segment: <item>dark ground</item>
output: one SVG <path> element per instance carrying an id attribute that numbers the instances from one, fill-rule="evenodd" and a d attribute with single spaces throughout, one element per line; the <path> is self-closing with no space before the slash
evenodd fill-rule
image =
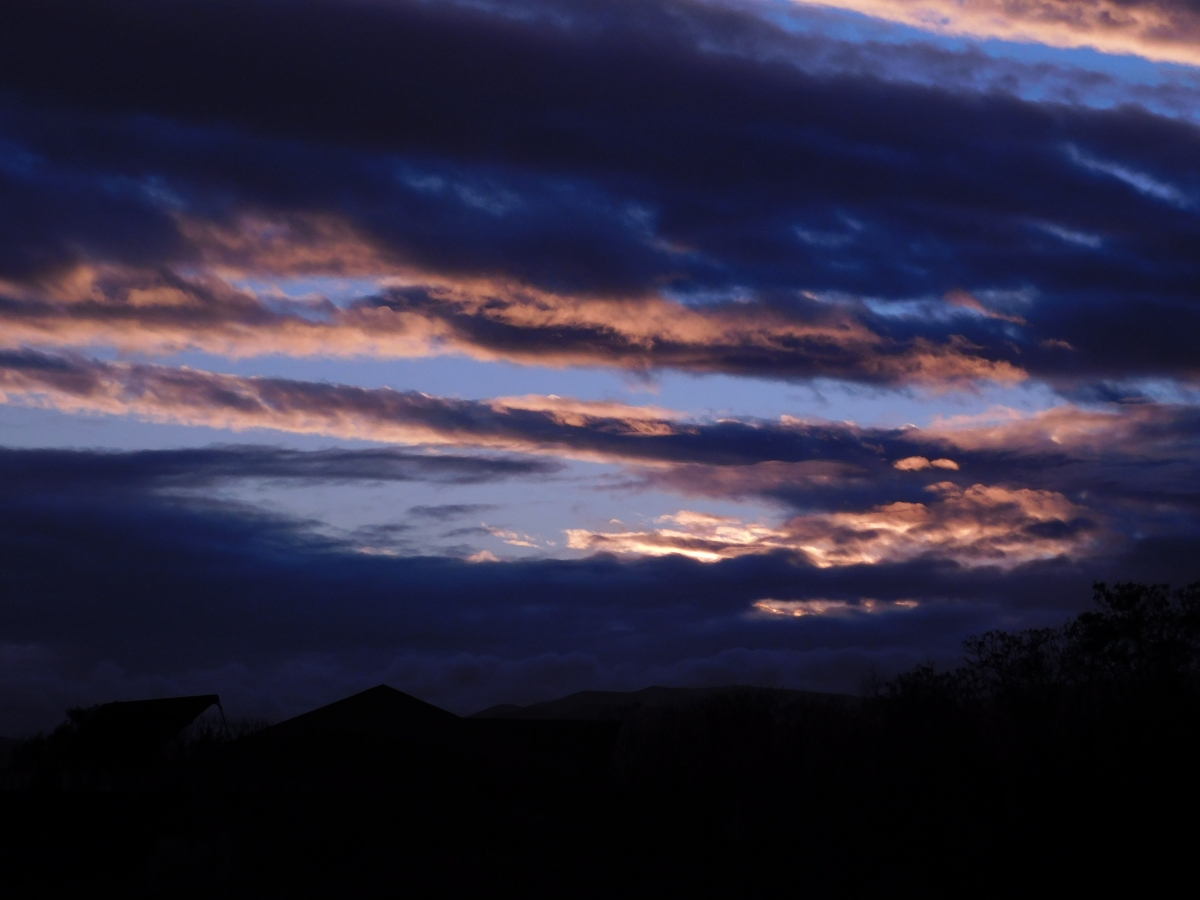
<path id="1" fill-rule="evenodd" d="M 587 897 L 645 893 L 853 895 L 911 890 L 960 894 L 1039 893 L 1089 889 L 1154 891 L 1194 882 L 1200 707 L 1200 585 L 1179 592 L 1127 584 L 1098 590 L 1098 608 L 1060 629 L 988 635 L 969 644 L 970 660 L 956 672 L 913 671 L 864 699 L 749 688 L 578 695 L 538 706 L 497 708 L 464 720 L 383 686 L 265 730 L 239 736 L 222 729 L 149 744 L 120 744 L 114 716 L 133 722 L 136 703 L 84 711 L 52 736 L 14 747 L 0 794 L 0 863 L 7 896 L 42 896 L 82 890 L 128 896 L 300 896 L 455 895 L 478 891 Z"/>

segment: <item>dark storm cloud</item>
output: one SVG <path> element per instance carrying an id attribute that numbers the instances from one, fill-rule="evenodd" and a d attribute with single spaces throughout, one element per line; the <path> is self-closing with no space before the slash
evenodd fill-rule
<path id="1" fill-rule="evenodd" d="M 806 71 L 801 60 L 818 39 L 792 35 L 748 13 L 695 3 L 566 2 L 491 9 L 450 4 L 294 2 L 226 3 L 53 0 L 9 4 L 0 50 L 0 80 L 7 92 L 0 186 L 7 203 L 1 265 L 9 278 L 32 280 L 83 262 L 188 267 L 234 262 L 248 270 L 416 269 L 442 284 L 506 283 L 544 292 L 531 305 L 567 310 L 575 298 L 670 296 L 719 301 L 703 311 L 713 322 L 783 320 L 782 334 L 730 344 L 650 333 L 639 344 L 600 313 L 566 328 L 536 321 L 521 304 L 483 289 L 474 308 L 387 294 L 372 309 L 395 309 L 448 330 L 452 349 L 529 360 L 726 371 L 796 379 L 822 375 L 888 383 L 919 378 L 919 363 L 878 367 L 872 360 L 950 349 L 973 364 L 929 371 L 929 380 L 1011 376 L 1017 369 L 1069 384 L 1158 374 L 1195 377 L 1200 283 L 1200 130 L 1131 106 L 1106 111 L 878 78 L 911 67 L 950 65 L 938 52 L 871 47 L 841 64 Z M 196 307 L 138 313 L 103 305 L 53 310 L 14 296 L 6 312 L 23 328 L 28 318 L 124 318 L 132 331 L 205 317 Z M 860 337 L 856 348 L 794 336 L 795 327 L 824 327 L 831 320 Z M 278 316 L 224 308 L 238 326 L 276 328 Z M 289 252 L 263 247 L 272 228 L 289 230 Z M 912 313 L 894 302 L 915 298 L 926 304 Z M 973 305 L 939 298 L 969 291 Z"/>
<path id="2" fill-rule="evenodd" d="M 962 635 L 1000 623 L 1057 621 L 1085 603 L 1090 578 L 1193 579 L 1197 547 L 1195 535 L 1145 541 L 1107 559 L 1053 560 L 1005 570 L 968 568 L 931 557 L 895 564 L 817 569 L 796 554 L 776 553 L 706 565 L 678 557 L 623 562 L 611 557 L 474 564 L 443 558 L 368 557 L 287 521 L 238 510 L 163 498 L 136 484 L 100 497 L 9 480 L 0 498 L 0 676 L 4 683 L 6 729 L 52 724 L 64 704 L 140 692 L 219 687 L 241 708 L 293 711 L 383 678 L 465 711 L 502 700 L 529 700 L 594 686 L 636 687 L 655 679 L 684 683 L 774 678 L 787 683 L 853 688 L 869 664 L 897 667 L 931 657 L 952 658 Z M 832 615 L 771 614 L 752 607 L 766 598 L 784 606 L 818 599 L 839 604 Z M 53 454 L 49 465 L 77 482 L 92 475 L 88 457 Z"/>

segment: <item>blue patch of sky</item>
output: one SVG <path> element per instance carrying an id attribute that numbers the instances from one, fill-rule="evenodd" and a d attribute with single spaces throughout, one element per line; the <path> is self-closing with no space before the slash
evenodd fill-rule
<path id="1" fill-rule="evenodd" d="M 746 521 L 775 523 L 787 515 L 779 507 L 763 502 L 697 498 L 643 486 L 618 466 L 572 461 L 557 475 L 502 482 L 466 485 L 407 482 L 316 484 L 291 484 L 276 482 L 233 482 L 220 487 L 215 496 L 289 519 L 304 522 L 317 531 L 361 549 L 407 555 L 468 555 L 485 550 L 500 559 L 546 557 L 575 558 L 589 554 L 567 547 L 567 529 L 597 531 L 643 531 L 663 527 L 658 518 L 684 509 Z M 483 505 L 493 508 L 445 520 L 432 520 L 411 514 L 412 506 Z M 214 497 L 213 489 L 206 489 L 205 496 Z"/>
<path id="2" fill-rule="evenodd" d="M 0 446 L 19 448 L 56 448 L 116 450 L 173 449 L 223 444 L 263 444 L 303 450 L 317 450 L 335 446 L 358 447 L 381 446 L 374 442 L 334 439 L 324 436 L 294 434 L 263 429 L 241 431 L 138 420 L 130 417 L 95 413 L 70 413 L 15 404 L 0 404 Z"/>
<path id="3" fill-rule="evenodd" d="M 322 484 L 242 480 L 206 487 L 199 492 L 205 499 L 221 500 L 298 522 L 328 537 L 386 552 L 464 556 L 484 549 L 501 559 L 547 556 L 576 557 L 587 554 L 566 548 L 566 529 L 625 530 L 611 520 L 626 520 L 631 528 L 652 527 L 653 519 L 685 508 L 754 520 L 777 519 L 779 512 L 761 504 L 696 500 L 663 491 L 638 489 L 620 466 L 567 460 L 562 473 L 492 483 L 459 485 L 421 482 L 349 482 Z M 373 443 L 259 430 L 244 432 L 144 422 L 116 416 L 67 414 L 52 410 L 0 404 L 0 446 L 19 448 L 62 448 L 128 451 L 188 448 L 221 444 L 263 444 L 303 450 L 381 446 Z M 496 508 L 441 523 L 410 515 L 410 507 L 484 503 Z M 397 532 L 393 544 L 386 540 L 387 526 L 410 526 Z M 482 529 L 485 525 L 495 530 L 446 535 L 459 528 Z M 527 540 L 531 547 L 508 543 L 512 539 Z"/>
<path id="4" fill-rule="evenodd" d="M 254 294 L 265 299 L 277 295 L 292 300 L 301 300 L 321 298 L 326 299 L 338 305 L 344 305 L 355 299 L 370 295 L 378 291 L 381 283 L 377 278 L 352 278 L 332 276 L 310 276 L 289 278 L 239 278 L 229 280 L 234 287 Z"/>

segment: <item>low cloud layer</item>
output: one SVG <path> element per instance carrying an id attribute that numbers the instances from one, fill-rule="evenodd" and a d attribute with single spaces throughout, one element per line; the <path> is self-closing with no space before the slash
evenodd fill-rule
<path id="1" fill-rule="evenodd" d="M 501 700 L 530 701 L 590 687 L 633 688 L 650 683 L 775 683 L 853 691 L 870 666 L 887 672 L 929 658 L 953 660 L 962 635 L 1001 623 L 1058 621 L 1087 601 L 1091 578 L 1185 579 L 1196 557 L 1197 537 L 1144 538 L 1113 554 L 980 566 L 927 557 L 817 567 L 801 553 L 780 550 L 704 564 L 681 556 L 477 563 L 441 558 L 367 556 L 282 519 L 165 495 L 114 475 L 113 455 L 50 453 L 45 461 L 63 475 L 55 482 L 7 478 L 0 496 L 5 602 L 0 608 L 0 681 L 4 689 L 0 733 L 52 725 L 66 704 L 194 690 L 221 690 L 229 709 L 239 714 L 286 715 L 384 680 L 465 713 Z M 37 451 L 0 455 L 6 476 L 37 466 Z M 935 505 L 980 502 L 968 496 Z M 1068 510 L 1060 501 L 1050 500 L 1053 514 Z"/>
<path id="2" fill-rule="evenodd" d="M 462 484 L 512 477 L 546 477 L 563 458 L 619 465 L 626 474 L 610 488 L 637 492 L 649 488 L 720 501 L 754 500 L 795 512 L 770 522 L 685 510 L 663 517 L 650 528 L 568 528 L 566 545 L 572 550 L 648 557 L 678 555 L 706 562 L 785 552 L 816 568 L 895 564 L 925 558 L 967 567 L 1011 568 L 1039 560 L 1086 559 L 1126 549 L 1149 534 L 1164 538 L 1200 532 L 1199 471 L 1200 420 L 1194 407 L 1146 403 L 1095 408 L 1065 406 L 1030 415 L 995 410 L 989 417 L 947 420 L 928 428 L 881 429 L 794 419 L 696 421 L 662 408 L 577 400 L 550 395 L 468 401 L 389 389 L 224 375 L 194 370 L 23 353 L 0 358 L 0 388 L 9 402 L 220 428 L 263 429 L 411 445 L 503 450 L 523 458 L 436 456 L 388 450 L 304 454 L 272 450 L 151 453 L 142 460 L 96 457 L 90 466 L 123 465 L 149 484 L 200 484 L 217 478 L 418 479 Z M 527 549 L 544 546 L 518 528 L 483 525 L 469 529 Z"/>

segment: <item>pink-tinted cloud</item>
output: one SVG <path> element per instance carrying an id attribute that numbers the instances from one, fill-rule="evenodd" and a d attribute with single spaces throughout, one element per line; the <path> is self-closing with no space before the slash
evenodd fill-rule
<path id="1" fill-rule="evenodd" d="M 144 420 L 236 430 L 259 429 L 405 444 L 464 445 L 550 453 L 583 458 L 622 458 L 620 451 L 606 454 L 589 436 L 605 435 L 620 438 L 652 437 L 670 433 L 674 426 L 655 409 L 547 396 L 462 402 L 415 392 L 219 374 L 190 368 L 94 361 L 22 354 L 0 366 L 0 401 L 51 408 L 65 412 L 130 416 Z"/>
<path id="2" fill-rule="evenodd" d="M 1145 457 L 1176 454 L 1194 441 L 1192 430 L 1173 427 L 1177 417 L 1188 417 L 1189 408 L 1146 403 L 1110 408 L 1088 408 L 1067 404 L 1030 414 L 1007 407 L 996 407 L 981 414 L 939 417 L 924 432 L 931 437 L 943 439 L 948 446 L 965 451 L 1004 450 L 1028 453 L 1069 453 L 1076 457 L 1094 457 L 1124 449 Z"/>
<path id="3" fill-rule="evenodd" d="M 1168 0 L 797 0 L 803 3 L 845 9 L 939 33 L 1037 43 L 1063 48 L 1088 47 L 1109 53 L 1137 55 L 1156 60 L 1200 66 L 1200 14 L 1192 4 Z"/>
<path id="4" fill-rule="evenodd" d="M 857 603 L 852 603 L 842 600 L 818 599 L 804 600 L 785 600 L 765 599 L 754 602 L 753 608 L 756 612 L 772 616 L 781 616 L 793 618 L 817 615 L 842 615 L 856 613 L 872 614 L 889 611 L 910 610 L 919 607 L 919 602 L 915 600 L 881 601 L 869 598 L 865 598 Z"/>
<path id="5" fill-rule="evenodd" d="M 741 499 L 770 494 L 784 488 L 799 489 L 836 489 L 868 480 L 872 474 L 865 466 L 836 459 L 814 459 L 796 462 L 772 460 L 731 465 L 711 465 L 682 460 L 669 467 L 640 473 L 640 477 L 632 486 L 658 488 L 694 496 Z"/>
<path id="6" fill-rule="evenodd" d="M 663 408 L 538 395 L 471 401 L 449 399 L 411 391 L 229 375 L 195 369 L 16 352 L 0 354 L 0 389 L 6 402 L 46 406 L 69 412 L 96 413 L 237 430 L 257 428 L 406 444 L 457 444 L 492 447 L 669 468 L 656 478 L 680 478 L 725 495 L 756 492 L 771 484 L 833 485 L 864 478 L 918 479 L 935 471 L 971 477 L 986 469 L 998 477 L 1015 466 L 1028 476 L 1043 468 L 1045 459 L 1086 461 L 1112 457 L 1166 460 L 1194 456 L 1196 424 L 1189 408 L 1146 403 L 1102 411 L 1066 405 L 1031 415 L 1001 408 L 981 417 L 943 419 L 928 428 L 878 429 L 784 417 L 776 422 L 753 420 L 694 421 Z"/>
<path id="7" fill-rule="evenodd" d="M 737 471 L 712 482 L 713 489 L 736 491 L 738 480 L 748 485 L 771 479 L 829 483 L 858 474 L 861 464 L 823 455 L 852 451 L 873 461 L 878 454 L 863 430 L 851 425 L 829 425 L 790 419 L 776 423 L 752 421 L 697 422 L 660 407 L 537 395 L 473 401 L 451 399 L 410 391 L 222 374 L 185 367 L 94 360 L 20 352 L 0 355 L 0 400 L 57 409 L 63 412 L 128 416 L 146 420 L 234 430 L 262 429 L 403 444 L 456 445 L 487 447 L 668 469 L 711 460 Z M 785 452 L 783 460 L 770 455 Z"/>
<path id="8" fill-rule="evenodd" d="M 633 369 L 674 368 L 697 372 L 728 371 L 787 378 L 831 377 L 878 383 L 954 386 L 979 381 L 1016 382 L 1026 374 L 1009 361 L 989 359 L 966 338 L 892 337 L 873 331 L 851 307 L 808 302 L 805 314 L 790 313 L 758 303 L 733 303 L 696 309 L 663 296 L 581 296 L 550 293 L 500 281 L 428 281 L 404 284 L 368 266 L 352 273 L 384 280 L 379 297 L 340 306 L 320 297 L 298 300 L 254 294 L 214 274 L 183 277 L 173 273 L 86 266 L 37 286 L 9 285 L 6 292 L 15 300 L 0 309 L 0 347 L 113 347 L 125 352 L 164 354 L 193 349 L 235 358 L 264 355 L 397 358 L 458 354 L 482 361 L 500 360 L 554 367 L 582 365 Z M 289 256 L 285 268 L 294 275 L 305 268 Z"/>
<path id="9" fill-rule="evenodd" d="M 913 456 L 900 459 L 893 463 L 894 468 L 903 471 L 919 471 L 934 468 L 949 470 L 958 470 L 959 466 L 954 460 L 941 458 L 930 460 L 922 456 Z"/>
<path id="10" fill-rule="evenodd" d="M 777 524 L 681 513 L 650 528 L 575 532 L 572 548 L 654 555 L 677 553 L 708 561 L 775 551 L 802 553 L 821 566 L 908 559 L 928 552 L 970 563 L 1010 565 L 1039 557 L 1091 553 L 1105 528 L 1129 536 L 1168 532 L 1200 510 L 1200 494 L 1195 491 L 1200 423 L 1192 408 L 1145 404 L 1103 412 L 1068 406 L 1031 416 L 1008 412 L 1004 420 L 943 422 L 932 428 L 867 429 L 844 423 L 747 420 L 696 421 L 667 410 L 552 396 L 457 400 L 410 391 L 228 375 L 192 369 L 47 356 L 27 352 L 0 354 L 0 401 L 86 414 L 102 414 L 233 430 L 261 429 L 408 445 L 487 448 L 621 465 L 626 472 L 614 488 L 667 490 L 689 497 L 766 502 L 805 514 Z"/>
<path id="11" fill-rule="evenodd" d="M 1018 325 L 1026 325 L 1026 320 L 1022 317 L 996 310 L 983 304 L 980 300 L 968 292 L 960 290 L 952 290 L 946 294 L 944 298 L 945 302 L 951 305 L 971 310 L 987 318 L 995 319 Z"/>

